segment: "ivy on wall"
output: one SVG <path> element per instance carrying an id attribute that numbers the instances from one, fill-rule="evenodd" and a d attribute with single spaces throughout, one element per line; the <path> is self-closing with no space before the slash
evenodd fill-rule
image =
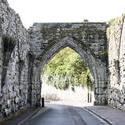
<path id="1" fill-rule="evenodd" d="M 3 59 L 2 63 L 3 61 L 2 66 L 3 64 L 2 69 L 2 76 L 1 83 L 2 81 L 2 86 L 4 86 L 5 82 L 6 75 L 7 71 L 7 67 L 12 53 L 16 44 L 16 42 L 12 37 L 5 35 L 3 35 L 2 38 L 2 47 Z"/>

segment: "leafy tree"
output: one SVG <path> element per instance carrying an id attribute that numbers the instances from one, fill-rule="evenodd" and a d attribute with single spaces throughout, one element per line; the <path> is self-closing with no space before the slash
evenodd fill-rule
<path id="1" fill-rule="evenodd" d="M 80 55 L 75 52 L 75 51 L 68 47 L 67 47 L 63 49 L 52 58 L 49 63 L 45 65 L 44 70 L 42 74 L 44 81 L 48 84 L 50 84 L 53 85 L 55 88 L 64 90 L 70 87 L 68 86 L 71 86 L 71 88 L 74 92 L 74 86 L 86 86 L 90 85 L 91 82 L 92 84 L 92 77 L 89 69 L 87 65 L 81 57 Z"/>

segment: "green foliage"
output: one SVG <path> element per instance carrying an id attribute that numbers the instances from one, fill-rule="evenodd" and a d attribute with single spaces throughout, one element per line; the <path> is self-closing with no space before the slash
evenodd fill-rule
<path id="1" fill-rule="evenodd" d="M 2 80 L 1 86 L 3 87 L 5 83 L 5 80 L 7 72 L 7 67 L 12 53 L 15 47 L 16 43 L 15 39 L 14 41 L 14 38 L 11 37 L 6 35 L 3 35 L 2 38 L 2 52 L 3 56 L 2 63 L 2 76 L 1 80 L 2 78 L 1 82 Z"/>
<path id="2" fill-rule="evenodd" d="M 115 18 L 114 18 L 109 21 L 108 20 L 109 25 L 113 25 L 117 23 L 117 22 L 121 20 L 121 18 L 119 17 Z"/>
<path id="3" fill-rule="evenodd" d="M 13 50 L 15 46 L 16 42 L 13 38 L 6 35 L 3 35 L 2 37 L 3 51 L 6 52 L 10 52 L 10 54 Z"/>
<path id="4" fill-rule="evenodd" d="M 89 69 L 87 65 L 84 61 L 79 54 L 78 54 L 73 50 L 68 47 L 67 47 L 63 49 L 57 54 L 53 58 L 49 63 L 45 65 L 43 73 L 43 78 L 46 83 L 49 84 L 53 85 L 54 87 L 58 89 L 62 89 L 64 90 L 71 86 L 71 88 L 74 92 L 74 86 L 81 86 L 90 85 L 88 84 L 92 83 L 92 77 Z"/>

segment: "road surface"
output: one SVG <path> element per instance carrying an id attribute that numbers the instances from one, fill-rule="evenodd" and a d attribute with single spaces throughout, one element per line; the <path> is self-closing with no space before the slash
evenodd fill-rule
<path id="1" fill-rule="evenodd" d="M 82 109 L 84 108 L 70 106 L 62 105 L 48 105 L 49 109 L 49 110 L 42 114 L 39 113 L 34 116 L 29 120 L 26 122 L 22 124 L 24 125 L 105 125 L 104 123 L 86 111 Z"/>

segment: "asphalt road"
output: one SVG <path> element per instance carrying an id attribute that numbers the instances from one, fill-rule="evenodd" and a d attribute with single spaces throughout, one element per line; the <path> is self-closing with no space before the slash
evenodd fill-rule
<path id="1" fill-rule="evenodd" d="M 24 125 L 104 125 L 104 123 L 89 113 L 84 110 L 82 109 L 84 108 L 70 106 L 62 105 L 49 105 L 48 104 L 49 110 L 42 114 L 37 114 L 34 116 L 29 120 L 25 123 L 22 124 Z"/>

